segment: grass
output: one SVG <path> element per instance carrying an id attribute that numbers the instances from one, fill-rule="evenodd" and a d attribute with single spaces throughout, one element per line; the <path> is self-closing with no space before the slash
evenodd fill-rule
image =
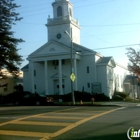
<path id="1" fill-rule="evenodd" d="M 87 105 L 91 106 L 102 105 L 102 103 L 100 102 L 94 102 L 93 104 L 90 102 L 83 102 L 83 104 L 82 104 L 79 102 L 75 102 L 75 105 L 82 106 L 86 106 Z M 55 102 L 54 105 L 72 105 L 72 102 Z"/>

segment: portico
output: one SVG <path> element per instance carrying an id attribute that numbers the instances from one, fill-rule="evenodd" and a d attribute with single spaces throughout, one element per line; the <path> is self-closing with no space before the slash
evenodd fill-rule
<path id="1" fill-rule="evenodd" d="M 42 93 L 46 95 L 53 94 L 57 94 L 61 95 L 65 94 L 66 82 L 68 82 L 70 87 L 70 73 L 71 75 L 70 69 L 71 71 L 70 64 L 70 54 L 66 53 L 68 54 L 61 54 L 61 56 L 59 59 L 58 56 L 54 54 L 51 56 L 44 56 L 45 58 L 45 60 L 43 60 L 44 59 L 42 55 L 42 60 L 41 61 L 40 56 L 37 57 L 37 54 L 33 54 L 28 58 L 30 63 L 29 64 L 30 78 L 31 92 L 33 93 L 37 92 Z M 74 73 L 76 77 L 75 81 L 74 82 L 74 90 L 76 91 L 78 90 L 77 81 L 77 64 L 79 60 L 80 62 L 81 57 L 79 53 L 78 54 L 73 52 L 73 63 Z M 40 81 L 39 83 L 37 80 L 40 76 L 42 77 L 42 82 Z M 42 84 L 44 85 L 42 89 L 38 89 L 39 85 Z M 42 69 L 42 73 L 40 73 L 40 69 Z M 54 87 L 53 90 L 51 89 L 50 88 L 50 87 Z M 39 68 L 41 64 L 41 68 L 38 69 L 38 66 Z M 71 92 L 70 89 L 69 92 Z M 40 75 L 45 75 L 43 76 Z"/>

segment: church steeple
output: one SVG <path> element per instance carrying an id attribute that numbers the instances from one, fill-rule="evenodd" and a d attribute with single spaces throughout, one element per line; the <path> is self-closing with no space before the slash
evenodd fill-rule
<path id="1" fill-rule="evenodd" d="M 72 13 L 73 9 L 73 5 L 68 1 L 70 0 L 54 0 L 56 1 L 52 3 L 53 9 L 53 14 L 54 18 L 60 17 L 63 16 L 69 16 L 73 17 L 73 11 Z"/>
<path id="2" fill-rule="evenodd" d="M 69 35 L 68 37 L 64 32 L 65 31 L 69 32 L 72 38 L 74 43 L 80 44 L 80 31 L 79 22 L 73 18 L 73 6 L 70 2 L 69 0 L 54 0 L 56 1 L 52 3 L 53 9 L 53 18 L 48 17 L 48 22 L 46 26 L 47 26 L 48 30 L 48 41 L 50 40 L 54 40 L 60 42 L 64 44 L 69 45 L 70 41 Z"/>

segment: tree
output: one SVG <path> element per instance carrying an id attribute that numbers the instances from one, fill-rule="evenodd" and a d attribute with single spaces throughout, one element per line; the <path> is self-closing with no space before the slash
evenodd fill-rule
<path id="1" fill-rule="evenodd" d="M 14 37 L 14 33 L 15 32 L 11 31 L 12 27 L 12 25 L 16 25 L 15 22 L 18 21 L 19 21 L 23 18 L 19 17 L 19 13 L 15 12 L 15 9 L 21 6 L 16 5 L 16 3 L 14 3 L 14 0 L 0 0 L 0 77 L 2 78 L 4 75 L 5 74 L 1 71 L 4 69 L 8 70 L 8 72 L 15 76 L 17 76 L 19 72 L 19 67 L 22 61 L 22 55 L 21 57 L 18 53 L 17 45 L 22 42 L 23 42 L 23 40 L 19 38 L 19 39 Z"/>
<path id="2" fill-rule="evenodd" d="M 129 60 L 128 67 L 129 70 L 138 76 L 140 76 L 140 50 L 136 51 L 136 50 L 132 48 L 128 48 L 127 51 L 128 49 L 127 55 Z"/>

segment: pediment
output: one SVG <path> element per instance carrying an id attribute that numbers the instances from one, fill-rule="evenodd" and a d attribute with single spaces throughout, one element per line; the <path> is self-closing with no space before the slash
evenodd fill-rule
<path id="1" fill-rule="evenodd" d="M 106 65 L 113 67 L 113 68 L 116 67 L 116 64 L 113 58 L 111 57 L 104 57 L 100 58 L 97 62 L 97 65 L 105 65 L 108 66 Z"/>
<path id="2" fill-rule="evenodd" d="M 70 52 L 70 48 L 67 46 L 65 46 L 65 45 L 55 41 L 49 41 L 49 42 L 45 44 L 28 56 L 37 56 L 50 54 L 48 55 L 53 54 L 65 53 Z"/>

